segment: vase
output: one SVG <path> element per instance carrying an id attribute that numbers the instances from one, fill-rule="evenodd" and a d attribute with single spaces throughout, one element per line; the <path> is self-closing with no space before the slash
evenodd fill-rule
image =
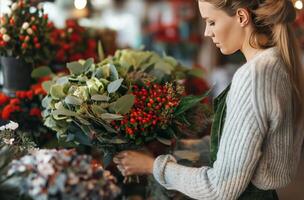
<path id="1" fill-rule="evenodd" d="M 20 59 L 19 59 L 12 57 L 2 57 L 1 56 L 0 61 L 2 67 L 3 75 L 3 86 L 2 91 L 7 95 L 12 97 L 15 96 L 16 91 L 23 90 L 29 90 L 31 82 L 31 73 L 32 69 L 31 65 L 26 63 Z"/>

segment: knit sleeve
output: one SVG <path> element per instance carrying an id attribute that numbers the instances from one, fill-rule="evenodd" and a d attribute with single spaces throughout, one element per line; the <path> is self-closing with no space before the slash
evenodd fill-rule
<path id="1" fill-rule="evenodd" d="M 252 76 L 249 69 L 240 69 L 236 74 L 233 79 L 231 87 L 226 101 L 227 107 L 227 114 L 216 160 L 212 168 L 208 167 L 195 168 L 182 166 L 176 163 L 175 159 L 171 156 L 167 155 L 161 155 L 155 160 L 153 168 L 153 175 L 158 182 L 168 189 L 177 190 L 187 195 L 192 198 L 199 199 L 237 199 L 246 188 L 250 181 L 261 156 L 261 148 L 263 140 L 263 135 L 259 126 L 253 107 L 254 103 L 252 101 L 254 100 L 252 84 Z"/>

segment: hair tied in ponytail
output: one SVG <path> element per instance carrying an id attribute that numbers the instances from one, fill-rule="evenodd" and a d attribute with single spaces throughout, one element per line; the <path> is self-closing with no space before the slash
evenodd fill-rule
<path id="1" fill-rule="evenodd" d="M 291 0 L 282 0 L 286 2 L 285 6 L 286 6 L 285 8 L 287 12 L 286 19 L 285 17 L 284 23 L 291 23 L 295 21 L 296 17 L 296 11 Z"/>

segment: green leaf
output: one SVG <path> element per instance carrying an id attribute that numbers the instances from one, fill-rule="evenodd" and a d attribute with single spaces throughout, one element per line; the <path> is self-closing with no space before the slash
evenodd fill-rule
<path id="1" fill-rule="evenodd" d="M 122 120 L 123 118 L 123 116 L 121 115 L 114 114 L 108 113 L 104 113 L 99 116 L 104 120 Z"/>
<path id="2" fill-rule="evenodd" d="M 53 82 L 51 81 L 46 81 L 42 83 L 42 86 L 44 90 L 48 93 L 50 93 L 50 89 L 53 84 Z"/>
<path id="3" fill-rule="evenodd" d="M 98 54 L 100 61 L 104 60 L 105 56 L 103 48 L 101 41 L 98 41 Z"/>
<path id="4" fill-rule="evenodd" d="M 155 69 L 160 70 L 164 73 L 167 74 L 171 74 L 171 73 L 174 69 L 175 68 L 171 65 L 165 62 L 161 61 L 157 62 L 155 65 Z"/>
<path id="5" fill-rule="evenodd" d="M 79 75 L 83 73 L 85 68 L 80 63 L 76 61 L 77 62 L 73 62 L 67 63 L 67 67 L 69 70 L 71 74 Z"/>
<path id="6" fill-rule="evenodd" d="M 129 95 L 125 95 L 119 98 L 115 103 L 113 107 L 114 111 L 117 113 L 123 114 L 123 115 L 129 112 L 133 106 L 134 105 L 135 97 L 134 95 L 128 94 Z"/>
<path id="7" fill-rule="evenodd" d="M 63 91 L 63 86 L 61 85 L 52 85 L 50 89 L 50 93 L 53 99 L 58 100 L 65 97 L 65 93 Z"/>
<path id="8" fill-rule="evenodd" d="M 164 56 L 163 58 L 165 62 L 169 63 L 170 65 L 175 67 L 176 66 L 178 65 L 178 61 L 174 58 L 170 56 Z"/>
<path id="9" fill-rule="evenodd" d="M 69 132 L 75 136 L 75 140 L 79 142 L 81 144 L 91 146 L 91 141 L 88 135 L 89 135 L 90 131 L 90 129 L 86 126 L 81 125 L 74 121 L 75 123 L 79 128 L 75 127 L 71 127 L 69 128 Z"/>
<path id="10" fill-rule="evenodd" d="M 191 69 L 188 71 L 188 75 L 189 75 L 200 78 L 203 77 L 204 73 L 203 70 L 198 68 L 193 68 L 195 69 Z"/>
<path id="11" fill-rule="evenodd" d="M 88 58 L 90 59 L 87 59 L 83 66 L 84 66 L 84 71 L 88 71 L 93 64 L 94 63 L 94 59 L 92 58 Z"/>
<path id="12" fill-rule="evenodd" d="M 52 74 L 53 74 L 50 68 L 46 66 L 41 66 L 43 67 L 39 67 L 33 70 L 31 74 L 31 77 L 34 78 L 39 78 L 51 75 Z"/>
<path id="13" fill-rule="evenodd" d="M 91 98 L 92 100 L 97 101 L 104 101 L 108 102 L 110 99 L 111 98 L 105 95 L 93 95 Z"/>
<path id="14" fill-rule="evenodd" d="M 56 80 L 56 84 L 63 85 L 69 82 L 69 77 L 67 76 L 62 76 L 64 77 L 60 77 Z"/>
<path id="15" fill-rule="evenodd" d="M 110 143 L 117 144 L 125 144 L 128 142 L 122 139 L 118 138 L 116 139 L 110 139 Z"/>
<path id="16" fill-rule="evenodd" d="M 113 79 L 113 81 L 118 79 L 119 77 L 119 75 L 116 68 L 114 64 L 110 63 L 109 65 L 111 74 L 110 77 L 112 81 Z"/>
<path id="17" fill-rule="evenodd" d="M 172 143 L 172 141 L 164 138 L 156 137 L 157 140 L 163 144 L 168 145 L 166 146 L 170 146 Z"/>
<path id="18" fill-rule="evenodd" d="M 107 88 L 108 92 L 109 93 L 113 93 L 117 91 L 121 85 L 124 79 L 120 79 L 116 80 L 110 83 Z"/>
<path id="19" fill-rule="evenodd" d="M 92 124 L 90 122 L 83 118 L 79 116 L 74 117 L 82 124 L 85 125 L 89 126 Z"/>
<path id="20" fill-rule="evenodd" d="M 197 104 L 209 95 L 210 91 L 209 89 L 209 91 L 202 95 L 198 96 L 192 96 L 194 95 L 187 96 L 182 98 L 180 103 L 176 109 L 175 108 L 174 115 L 177 116 L 183 113 L 191 108 Z"/>
<path id="21" fill-rule="evenodd" d="M 93 113 L 97 116 L 101 116 L 100 115 L 107 112 L 104 108 L 101 107 L 103 106 L 97 105 L 91 105 L 91 109 Z"/>
<path id="22" fill-rule="evenodd" d="M 70 116 L 72 117 L 77 116 L 77 113 L 63 108 L 60 108 L 60 109 L 52 111 L 53 112 L 50 114 L 55 115 L 61 116 L 60 115 L 66 116 Z"/>
<path id="23" fill-rule="evenodd" d="M 42 99 L 41 103 L 42 107 L 47 108 L 48 108 L 52 100 L 53 99 L 48 96 L 46 96 Z"/>
<path id="24" fill-rule="evenodd" d="M 74 96 L 68 95 L 70 96 L 66 96 L 65 99 L 65 103 L 73 105 L 81 105 L 83 102 L 81 99 Z"/>

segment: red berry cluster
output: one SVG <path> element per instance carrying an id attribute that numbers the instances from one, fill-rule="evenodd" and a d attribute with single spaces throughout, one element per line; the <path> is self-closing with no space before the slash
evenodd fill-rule
<path id="1" fill-rule="evenodd" d="M 16 91 L 16 95 L 13 99 L 9 97 L 3 93 L 0 93 L 0 120 L 11 120 L 15 121 L 19 123 L 22 122 L 19 120 L 30 120 L 31 117 L 37 118 L 41 119 L 41 98 L 46 95 L 46 93 L 42 87 L 42 82 L 49 79 L 47 77 L 40 79 L 37 84 L 32 85 L 30 90 L 24 91 Z"/>
<path id="2" fill-rule="evenodd" d="M 53 28 L 52 33 L 51 31 L 50 37 L 51 41 L 58 51 L 56 53 L 55 57 L 55 61 L 61 63 L 76 61 L 80 59 L 85 59 L 92 58 L 97 59 L 97 44 L 96 40 L 97 40 L 96 36 L 90 34 L 85 28 L 80 26 L 77 21 L 70 19 L 66 21 L 66 27 L 62 29 Z"/>
<path id="3" fill-rule="evenodd" d="M 152 135 L 148 133 L 154 133 L 156 129 L 169 124 L 171 120 L 174 109 L 178 106 L 179 102 L 178 94 L 174 90 L 172 85 L 162 85 L 155 83 L 148 83 L 144 86 L 134 85 L 132 94 L 135 95 L 135 102 L 130 112 L 124 116 L 124 119 L 120 121 L 116 121 L 112 122 L 116 129 L 126 133 L 128 137 L 135 139 L 141 136 Z"/>

